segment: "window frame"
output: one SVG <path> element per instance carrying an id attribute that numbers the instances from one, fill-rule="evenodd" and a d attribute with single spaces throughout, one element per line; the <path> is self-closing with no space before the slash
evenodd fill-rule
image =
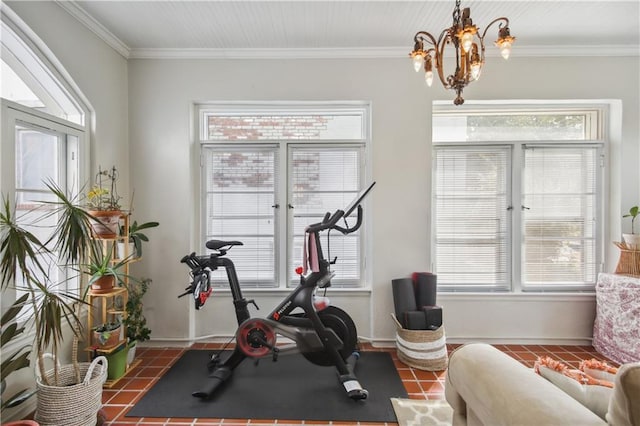
<path id="1" fill-rule="evenodd" d="M 297 147 L 312 148 L 336 146 L 337 147 L 357 147 L 361 148 L 359 169 L 360 186 L 364 186 L 371 174 L 369 170 L 371 150 L 371 105 L 367 102 L 348 101 L 344 102 L 206 102 L 194 104 L 195 156 L 200 165 L 197 181 L 199 185 L 196 197 L 200 200 L 205 191 L 204 160 L 204 149 L 208 146 L 236 146 L 240 145 L 255 146 L 277 145 L 279 170 L 275 172 L 279 176 L 276 188 L 276 203 L 281 207 L 276 210 L 275 237 L 274 244 L 276 244 L 275 262 L 276 276 L 275 286 L 269 288 L 248 286 L 240 280 L 244 290 L 251 291 L 290 291 L 293 285 L 290 281 L 288 271 L 298 265 L 289 265 L 289 254 L 293 244 L 293 236 L 292 232 L 293 216 L 287 207 L 290 187 L 289 178 L 290 171 L 289 158 L 291 150 Z M 208 139 L 207 117 L 211 115 L 264 114 L 268 112 L 272 114 L 291 115 L 301 115 L 318 114 L 345 115 L 358 114 L 361 118 L 360 138 L 341 139 L 260 139 L 231 141 L 224 139 Z M 370 291 L 371 264 L 367 260 L 371 255 L 370 240 L 364 235 L 371 230 L 366 220 L 360 233 L 360 277 L 358 285 L 353 287 L 332 286 L 333 291 Z M 206 252 L 206 206 L 203 201 L 198 201 L 198 219 L 199 227 L 196 231 L 197 250 Z M 224 291 L 228 290 L 228 285 L 224 284 L 218 289 Z"/>
<path id="2" fill-rule="evenodd" d="M 68 190 L 78 191 L 80 187 L 81 165 L 82 152 L 86 150 L 87 143 L 84 128 L 74 123 L 67 122 L 57 117 L 38 111 L 34 111 L 22 105 L 3 99 L 1 103 L 2 113 L 2 139 L 12 142 L 8 144 L 4 144 L 0 150 L 2 154 L 0 165 L 2 176 L 0 180 L 3 194 L 8 197 L 13 207 L 19 193 L 38 193 L 39 191 L 26 190 L 17 186 L 16 177 L 16 141 L 15 134 L 17 126 L 24 126 L 32 130 L 52 135 L 60 139 L 60 146 L 56 153 L 61 165 L 56 178 L 59 185 Z M 59 281 L 63 284 L 60 290 L 79 294 L 79 283 L 67 271 L 61 270 L 63 275 Z M 17 290 L 10 285 L 3 293 L 3 311 L 15 300 Z"/>
<path id="3" fill-rule="evenodd" d="M 582 285 L 524 285 L 523 248 L 523 231 L 524 221 L 520 209 L 516 208 L 523 198 L 524 158 L 526 146 L 598 146 L 600 155 L 597 184 L 596 206 L 598 221 L 595 226 L 596 238 L 596 280 L 598 272 L 603 272 L 606 255 L 605 246 L 607 237 L 605 201 L 608 197 L 607 184 L 610 171 L 607 165 L 611 142 L 608 135 L 608 129 L 610 117 L 608 105 L 596 102 L 574 103 L 566 101 L 543 101 L 528 103 L 477 102 L 453 109 L 450 105 L 440 102 L 434 102 L 433 115 L 490 115 L 521 114 L 529 112 L 533 114 L 585 114 L 585 138 L 578 140 L 554 140 L 456 141 L 439 141 L 432 135 L 433 149 L 467 146 L 472 147 L 511 145 L 511 168 L 508 172 L 510 181 L 512 214 L 509 241 L 511 260 L 506 269 L 510 277 L 507 288 L 483 289 L 477 286 L 462 287 L 441 285 L 441 291 L 450 292 L 507 292 L 514 293 L 572 292 L 594 291 L 595 282 Z M 432 263 L 435 269 L 437 262 L 437 246 L 435 236 L 431 243 Z M 431 234 L 436 236 L 436 219 L 431 221 Z M 436 204 L 432 202 L 432 217 L 437 217 Z M 431 180 L 434 185 L 436 180 L 434 175 Z"/>
<path id="4" fill-rule="evenodd" d="M 75 137 L 75 141 L 66 141 L 67 152 L 63 154 L 66 158 L 67 168 L 61 179 L 66 180 L 66 191 L 77 193 L 81 190 L 81 182 L 85 182 L 89 176 L 90 125 L 93 112 L 89 103 L 71 77 L 42 40 L 10 8 L 3 4 L 0 9 L 2 32 L 10 37 L 1 44 L 3 60 L 34 94 L 38 95 L 51 112 L 28 106 L 3 98 L 0 103 L 1 135 L 3 141 L 12 141 L 0 144 L 0 187 L 2 194 L 10 200 L 12 205 L 16 199 L 15 139 L 16 123 L 21 121 L 36 129 Z M 15 301 L 15 290 L 9 287 L 2 294 L 1 301 L 2 313 Z M 66 290 L 75 289 L 77 284 L 66 284 Z M 25 334 L 24 339 L 32 337 Z"/>

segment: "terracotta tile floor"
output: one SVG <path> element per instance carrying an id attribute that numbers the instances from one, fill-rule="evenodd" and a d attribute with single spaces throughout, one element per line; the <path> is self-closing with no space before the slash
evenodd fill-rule
<path id="1" fill-rule="evenodd" d="M 188 348 L 138 348 L 137 358 L 141 358 L 141 363 L 134 369 L 130 371 L 110 389 L 104 389 L 103 394 L 104 411 L 107 418 L 106 425 L 217 425 L 221 426 L 260 425 L 289 425 L 328 424 L 325 422 L 309 421 L 196 418 L 142 418 L 124 417 L 135 404 Z M 565 362 L 572 368 L 577 368 L 580 360 L 594 358 L 607 360 L 590 346 L 526 345 L 494 345 L 499 349 L 531 368 L 538 356 L 547 355 L 554 359 Z M 419 399 L 444 399 L 444 372 L 429 372 L 408 367 L 397 359 L 394 348 L 376 348 L 366 345 L 362 350 L 385 351 L 390 352 L 410 398 Z M 373 423 L 331 422 L 330 425 L 373 425 L 382 426 L 384 423 Z M 199 349 L 217 349 L 218 345 L 204 344 L 195 344 L 190 348 Z M 459 345 L 447 345 L 449 352 Z M 395 423 L 385 425 L 395 426 Z"/>

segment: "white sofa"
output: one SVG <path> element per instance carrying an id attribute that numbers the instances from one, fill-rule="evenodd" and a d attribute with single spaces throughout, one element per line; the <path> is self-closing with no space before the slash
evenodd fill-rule
<path id="1" fill-rule="evenodd" d="M 451 354 L 446 376 L 445 393 L 446 399 L 454 410 L 453 425 L 516 426 L 520 425 L 545 426 L 595 425 L 640 426 L 640 363 L 626 365 L 621 367 L 616 377 L 614 387 L 605 420 L 599 417 L 579 402 L 523 364 L 490 345 L 481 343 L 472 343 L 460 347 Z"/>

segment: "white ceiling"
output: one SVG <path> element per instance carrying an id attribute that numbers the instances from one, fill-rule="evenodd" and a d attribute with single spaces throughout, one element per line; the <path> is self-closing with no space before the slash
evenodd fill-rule
<path id="1" fill-rule="evenodd" d="M 90 28 L 127 58 L 156 57 L 209 57 L 244 58 L 267 57 L 405 57 L 413 46 L 413 37 L 418 30 L 430 31 L 436 38 L 445 27 L 451 26 L 455 0 L 391 1 L 166 1 L 106 1 L 90 0 L 86 1 L 58 1 L 58 4 Z M 461 7 L 470 7 L 472 20 L 483 31 L 494 18 L 505 16 L 509 18 L 512 36 L 518 37 L 511 56 L 570 55 L 606 56 L 610 54 L 640 56 L 640 0 L 516 1 L 462 0 Z M 497 36 L 498 27 L 496 23 L 487 32 L 487 55 L 494 54 L 492 42 Z"/>

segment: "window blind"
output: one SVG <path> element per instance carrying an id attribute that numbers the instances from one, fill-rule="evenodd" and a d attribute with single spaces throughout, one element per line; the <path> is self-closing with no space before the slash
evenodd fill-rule
<path id="1" fill-rule="evenodd" d="M 240 282 L 257 287 L 277 287 L 276 278 L 275 260 L 276 252 L 275 248 L 276 222 L 275 208 L 276 200 L 277 164 L 276 147 L 271 146 L 259 147 L 245 146 L 241 147 L 209 146 L 204 148 L 205 168 L 204 174 L 206 193 L 206 239 L 233 240 L 240 240 L 244 245 L 233 250 L 233 259 Z M 211 276 L 215 284 L 221 286 L 227 286 L 227 277 L 222 270 Z"/>
<path id="2" fill-rule="evenodd" d="M 562 286 L 582 286 L 595 284 L 598 269 L 596 236 L 597 216 L 597 187 L 599 168 L 599 148 L 594 146 L 524 146 L 523 200 L 523 244 L 522 248 L 523 264 L 523 288 L 542 288 L 553 286 L 557 289 Z"/>
<path id="3" fill-rule="evenodd" d="M 310 224 L 320 222 L 326 212 L 332 212 L 337 209 L 346 207 L 358 193 L 361 187 L 360 171 L 361 147 L 319 147 L 311 148 L 295 146 L 290 149 L 290 188 L 293 242 L 290 252 L 290 263 L 293 267 L 290 276 L 289 285 L 297 285 L 298 278 L 293 271 L 296 265 L 302 265 L 302 254 L 305 228 Z M 359 231 L 346 236 L 334 230 L 330 235 L 330 241 L 326 237 L 327 233 L 323 233 L 321 242 L 326 257 L 330 260 L 337 256 L 336 274 L 332 282 L 332 287 L 354 287 L 360 285 L 361 265 L 361 248 Z M 355 215 L 349 223 L 355 224 Z"/>
<path id="4" fill-rule="evenodd" d="M 439 286 L 449 290 L 480 289 L 507 289 L 510 281 L 510 255 L 509 232 L 510 226 L 508 176 L 510 152 L 508 147 L 473 146 L 469 147 L 434 147 L 434 185 L 433 192 L 436 216 L 434 220 L 435 247 L 437 255 L 435 268 Z"/>

